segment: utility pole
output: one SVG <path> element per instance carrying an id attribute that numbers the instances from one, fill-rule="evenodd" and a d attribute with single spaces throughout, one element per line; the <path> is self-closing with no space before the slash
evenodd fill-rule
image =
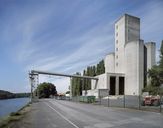
<path id="1" fill-rule="evenodd" d="M 29 74 L 29 78 L 31 89 L 31 103 L 33 99 L 33 79 L 34 79 L 32 74 L 30 72 Z"/>
<path id="2" fill-rule="evenodd" d="M 72 77 L 70 77 L 70 99 L 72 99 Z"/>

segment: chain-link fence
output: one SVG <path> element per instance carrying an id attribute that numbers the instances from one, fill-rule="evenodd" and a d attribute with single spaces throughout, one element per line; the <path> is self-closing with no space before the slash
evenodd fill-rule
<path id="1" fill-rule="evenodd" d="M 99 95 L 98 97 L 91 97 L 91 99 L 90 101 L 90 97 L 84 96 L 77 96 L 73 97 L 70 99 L 68 100 L 75 102 L 79 102 L 90 103 L 96 105 L 102 105 L 108 107 L 112 107 L 129 108 L 141 110 L 156 112 L 162 112 L 163 114 L 163 96 L 159 95 L 155 96 L 149 96 L 137 95 L 139 96 L 133 95 L 107 95 L 110 94 L 105 91 L 107 90 L 100 90 Z"/>
<path id="2" fill-rule="evenodd" d="M 158 112 L 162 112 L 163 114 L 163 96 L 161 95 L 145 95 L 147 96 L 141 95 L 109 95 L 109 90 L 107 89 L 98 89 L 95 94 L 97 95 L 93 96 L 75 96 L 67 98 L 65 97 L 64 99 L 67 100 L 75 102 L 79 102 L 90 103 L 96 105 L 102 105 L 108 107 L 112 107 L 129 108 L 141 110 L 151 111 Z M 63 100 L 63 98 L 61 99 Z"/>
<path id="3" fill-rule="evenodd" d="M 105 97 L 101 96 L 99 96 L 99 99 L 98 97 L 95 104 L 103 105 L 104 106 L 109 107 L 113 107 L 130 108 L 136 109 L 143 110 L 158 112 L 162 112 L 163 114 L 163 96 L 159 95 L 146 96 L 140 95 L 136 96 L 138 95 L 109 95 Z"/>
<path id="4" fill-rule="evenodd" d="M 75 96 L 71 98 L 71 101 L 76 102 L 80 102 L 80 96 Z"/>

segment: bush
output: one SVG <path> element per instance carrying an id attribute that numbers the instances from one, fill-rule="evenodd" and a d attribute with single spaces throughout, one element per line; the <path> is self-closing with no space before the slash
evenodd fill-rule
<path id="1" fill-rule="evenodd" d="M 163 88 L 157 87 L 155 87 L 151 85 L 147 86 L 143 89 L 143 92 L 149 92 L 150 95 L 163 95 Z"/>

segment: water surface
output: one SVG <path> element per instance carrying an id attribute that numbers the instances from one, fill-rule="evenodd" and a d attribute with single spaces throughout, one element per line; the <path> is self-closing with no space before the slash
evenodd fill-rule
<path id="1" fill-rule="evenodd" d="M 12 99 L 0 100 L 0 118 L 4 116 L 6 116 L 12 112 L 16 112 L 17 111 L 24 106 L 30 101 L 30 98 L 14 98 L 16 99 Z"/>

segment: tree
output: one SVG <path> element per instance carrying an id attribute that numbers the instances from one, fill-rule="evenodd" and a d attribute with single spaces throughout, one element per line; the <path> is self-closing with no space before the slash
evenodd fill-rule
<path id="1" fill-rule="evenodd" d="M 148 76 L 150 77 L 151 81 L 151 86 L 158 87 L 161 85 L 160 76 L 160 70 L 159 66 L 156 65 L 152 67 L 148 72 Z"/>
<path id="2" fill-rule="evenodd" d="M 160 83 L 163 84 L 163 41 L 162 39 L 160 50 L 160 57 L 159 66 L 160 70 L 159 74 L 160 78 Z"/>
<path id="3" fill-rule="evenodd" d="M 96 66 L 94 64 L 92 71 L 93 69 L 93 76 L 96 76 Z"/>
<path id="4" fill-rule="evenodd" d="M 105 71 L 104 60 L 101 60 L 97 65 L 96 71 L 96 75 L 99 75 L 105 73 Z"/>
<path id="5" fill-rule="evenodd" d="M 14 98 L 14 94 L 10 92 L 2 90 L 0 90 L 0 99 L 5 99 Z"/>
<path id="6" fill-rule="evenodd" d="M 50 83 L 47 83 L 46 82 L 39 84 L 39 86 L 37 88 L 37 90 L 39 98 L 49 98 L 50 95 L 56 95 L 57 93 L 56 86 L 54 84 Z"/>
<path id="7" fill-rule="evenodd" d="M 84 79 L 83 82 L 84 86 L 84 90 L 86 90 L 87 85 L 88 86 L 87 82 L 88 84 L 87 79 Z M 87 76 L 87 71 L 85 69 L 83 72 L 83 76 Z"/>
<path id="8" fill-rule="evenodd" d="M 157 94 L 163 95 L 163 88 L 161 88 L 149 85 L 150 86 L 146 86 L 143 90 L 143 92 L 149 92 L 150 95 L 159 95 Z"/>
<path id="9" fill-rule="evenodd" d="M 82 83 L 81 78 L 72 78 L 71 85 L 72 83 L 72 95 L 74 96 L 78 96 L 82 94 L 82 85 L 81 87 Z M 78 71 L 75 75 L 81 75 Z"/>
<path id="10" fill-rule="evenodd" d="M 163 41 L 162 39 L 160 50 L 160 57 L 159 66 L 162 70 L 163 68 Z"/>
<path id="11" fill-rule="evenodd" d="M 72 94 L 73 96 L 77 96 L 82 94 L 82 90 L 87 90 L 91 89 L 91 80 L 89 79 L 73 78 L 72 78 L 71 82 L 72 86 Z M 101 60 L 97 65 L 89 66 L 87 66 L 87 68 L 83 70 L 83 76 L 94 76 L 99 75 L 105 73 L 104 60 Z M 76 75 L 81 75 L 81 74 L 77 72 Z"/>

